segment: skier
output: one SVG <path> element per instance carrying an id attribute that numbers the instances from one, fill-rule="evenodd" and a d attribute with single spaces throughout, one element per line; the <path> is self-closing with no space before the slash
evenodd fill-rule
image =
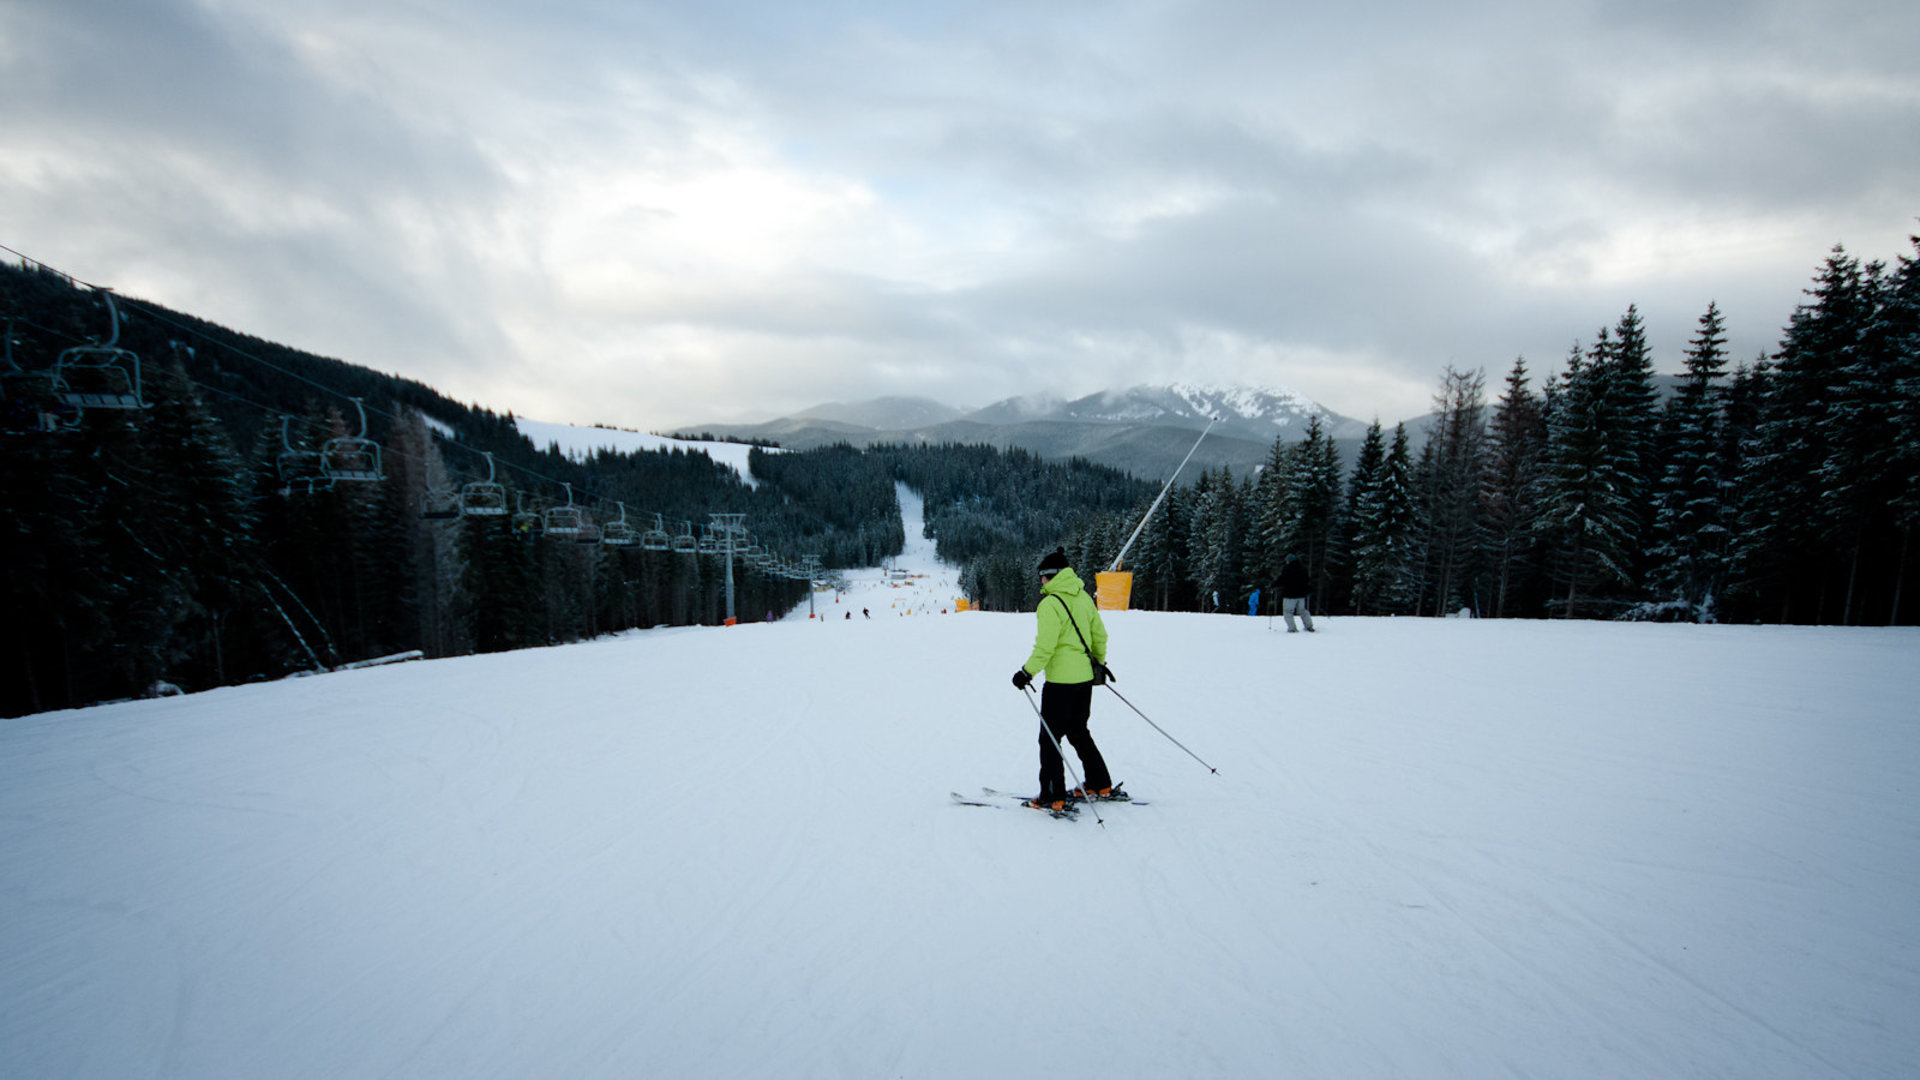
<path id="1" fill-rule="evenodd" d="M 1295 622 L 1295 615 L 1302 617 L 1307 632 L 1314 632 L 1313 620 L 1307 609 L 1307 598 L 1310 592 L 1310 584 L 1306 569 L 1295 554 L 1289 553 L 1278 579 L 1278 591 L 1281 598 L 1283 616 L 1289 633 L 1298 632 Z"/>
<path id="2" fill-rule="evenodd" d="M 1012 676 L 1013 686 L 1025 692 L 1036 674 L 1045 673 L 1040 710 L 1044 724 L 1039 736 L 1039 793 L 1026 804 L 1039 809 L 1064 810 L 1069 797 L 1101 797 L 1113 795 L 1110 773 L 1088 730 L 1093 687 L 1111 677 L 1105 662 L 1108 636 L 1096 604 L 1068 562 L 1064 548 L 1058 548 L 1038 563 L 1042 597 L 1036 609 L 1037 629 L 1032 655 Z M 1085 788 L 1071 792 L 1066 789 L 1061 752 L 1054 739 L 1072 742 L 1083 768 Z"/>

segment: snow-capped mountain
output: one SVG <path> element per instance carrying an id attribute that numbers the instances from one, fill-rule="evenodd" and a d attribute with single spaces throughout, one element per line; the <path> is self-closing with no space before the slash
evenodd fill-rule
<path id="1" fill-rule="evenodd" d="M 1217 420 L 1193 459 L 1196 469 L 1229 466 L 1243 473 L 1265 462 L 1277 437 L 1292 442 L 1304 438 L 1312 418 L 1318 417 L 1327 436 L 1357 443 L 1367 425 L 1334 413 L 1295 391 L 1282 388 L 1175 383 L 1108 390 L 1071 400 L 1045 395 L 1014 397 L 965 414 L 921 399 L 880 399 L 864 403 L 827 405 L 757 425 L 705 425 L 697 430 L 740 437 L 770 439 L 794 450 L 832 443 L 931 442 L 979 443 L 1022 448 L 1048 459 L 1082 458 L 1156 479 L 1170 474 L 1212 418 Z"/>
<path id="2" fill-rule="evenodd" d="M 1071 401 L 1040 398 L 1017 398 L 995 404 L 966 417 L 977 422 L 1004 423 L 1044 420 L 1113 425 L 1144 425 L 1204 428 L 1210 419 L 1218 421 L 1216 432 L 1270 442 L 1277 436 L 1302 437 L 1312 417 L 1318 416 L 1328 434 L 1340 438 L 1364 435 L 1365 425 L 1330 411 L 1295 390 L 1280 388 L 1177 383 L 1161 386 L 1141 385 L 1121 390 L 1108 390 Z"/>

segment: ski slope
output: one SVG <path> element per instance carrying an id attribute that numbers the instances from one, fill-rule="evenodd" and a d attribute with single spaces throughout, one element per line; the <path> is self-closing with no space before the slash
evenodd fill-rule
<path id="1" fill-rule="evenodd" d="M 1035 715 L 1007 680 L 1030 648 L 1031 616 L 939 613 L 944 571 L 916 544 L 914 600 L 868 571 L 820 619 L 648 632 L 567 647 L 410 664 L 0 721 L 0 1077 L 816 1077 L 1837 1078 L 1908 1077 L 1920 1055 L 1920 632 L 1322 618 L 1320 634 L 1286 635 L 1259 618 L 1125 612 L 1108 618 L 1120 691 L 1220 771 L 1214 776 L 1103 692 L 1093 727 L 1116 774 L 1152 806 L 1113 805 L 1069 823 L 1025 810 L 952 806 L 948 792 L 1033 787 Z"/>
<path id="2" fill-rule="evenodd" d="M 594 427 L 515 418 L 516 428 L 540 450 L 556 446 L 560 453 L 574 460 L 584 460 L 602 452 L 621 454 L 678 450 L 706 454 L 718 464 L 732 470 L 749 486 L 756 486 L 748 461 L 752 447 L 745 444 L 680 439 L 619 429 Z"/>

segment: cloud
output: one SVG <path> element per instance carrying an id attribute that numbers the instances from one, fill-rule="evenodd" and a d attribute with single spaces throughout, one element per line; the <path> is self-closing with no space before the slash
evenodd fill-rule
<path id="1" fill-rule="evenodd" d="M 1871 258 L 1903 252 L 1920 160 L 1920 83 L 1906 54 L 1920 17 L 1896 0 L 1830 3 L 1373 4 L 1351 7 L 1235 1 L 1108 4 L 646 4 L 321 0 L 15 0 L 0 12 L 0 240 L 81 276 L 296 345 L 420 378 L 462 398 L 534 415 L 652 426 L 775 415 L 823 401 L 909 393 L 964 403 L 1170 378 L 1291 384 L 1341 411 L 1390 419 L 1424 410 L 1442 366 L 1556 366 L 1569 345 L 1638 303 L 1670 368 L 1710 299 L 1727 311 L 1736 357 L 1771 345 L 1814 268 L 1836 240 Z"/>

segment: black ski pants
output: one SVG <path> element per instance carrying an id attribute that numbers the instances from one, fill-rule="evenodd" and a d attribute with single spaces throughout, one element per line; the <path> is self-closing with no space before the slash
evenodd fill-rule
<path id="1" fill-rule="evenodd" d="M 1039 770 L 1040 800 L 1047 801 L 1064 798 L 1067 791 L 1061 754 L 1053 738 L 1072 745 L 1081 762 L 1084 782 L 1093 789 L 1109 788 L 1112 782 L 1106 764 L 1088 729 L 1093 683 L 1056 683 L 1049 681 L 1042 686 L 1041 711 L 1045 723 L 1039 735 L 1040 766 Z"/>

